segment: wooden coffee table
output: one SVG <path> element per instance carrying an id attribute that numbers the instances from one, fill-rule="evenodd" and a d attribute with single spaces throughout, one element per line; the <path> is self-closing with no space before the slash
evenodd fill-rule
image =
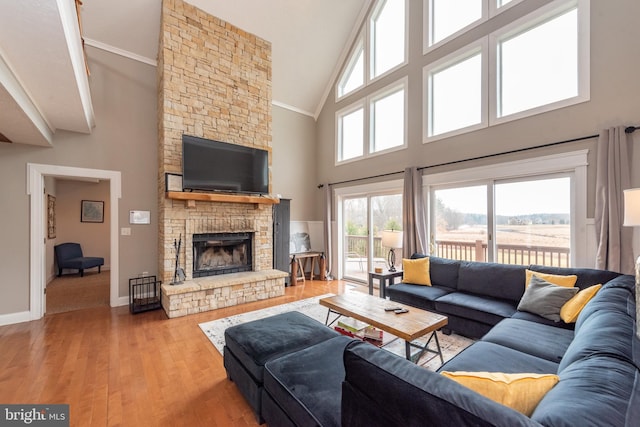
<path id="1" fill-rule="evenodd" d="M 448 324 L 448 317 L 438 314 L 358 292 L 350 292 L 344 294 L 320 299 L 319 303 L 329 309 L 325 323 L 329 327 L 342 316 L 352 317 L 405 340 L 405 347 L 406 359 L 417 362 L 425 352 L 431 352 L 439 355 L 442 363 L 444 362 L 436 331 Z M 396 314 L 392 311 L 383 310 L 390 307 L 399 307 L 407 309 L 409 313 Z M 412 341 L 431 333 L 425 345 L 418 345 Z M 429 349 L 428 346 L 432 339 L 435 341 L 437 351 Z M 412 357 L 411 352 L 411 347 L 419 348 L 420 352 Z M 329 322 L 330 313 L 338 314 L 336 318 Z"/>

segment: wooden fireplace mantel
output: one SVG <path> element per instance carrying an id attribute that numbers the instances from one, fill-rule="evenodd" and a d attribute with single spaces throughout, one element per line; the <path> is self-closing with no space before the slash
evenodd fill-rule
<path id="1" fill-rule="evenodd" d="M 174 200 L 197 201 L 220 202 L 234 203 L 259 204 L 278 204 L 280 199 L 270 196 L 258 196 L 242 195 L 228 194 L 210 193 L 188 192 L 174 192 L 168 191 L 166 193 L 166 197 Z"/>

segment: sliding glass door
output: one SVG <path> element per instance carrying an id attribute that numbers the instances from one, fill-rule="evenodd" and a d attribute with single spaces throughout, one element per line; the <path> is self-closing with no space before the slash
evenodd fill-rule
<path id="1" fill-rule="evenodd" d="M 472 261 L 485 261 L 491 257 L 488 251 L 490 247 L 490 229 L 487 200 L 489 185 L 476 185 L 435 189 L 432 193 L 432 198 L 434 205 L 431 224 L 430 253 L 445 258 Z"/>
<path id="2" fill-rule="evenodd" d="M 402 231 L 402 194 L 399 190 L 382 193 L 371 192 L 342 197 L 340 205 L 342 222 L 341 229 L 341 269 L 343 278 L 366 283 L 368 279 L 368 272 L 377 267 L 386 268 L 389 249 L 382 246 L 382 231 L 387 230 Z M 398 255 L 396 265 L 400 264 L 402 255 Z M 401 254 L 402 248 L 394 248 L 397 254 Z"/>
<path id="3" fill-rule="evenodd" d="M 571 180 L 569 176 L 559 176 L 532 180 L 497 182 L 495 186 L 496 214 L 496 261 L 502 263 L 527 265 L 532 264 L 570 267 L 571 233 Z"/>
<path id="4" fill-rule="evenodd" d="M 357 197 L 353 198 L 346 198 L 343 202 L 343 228 L 342 232 L 343 236 L 342 240 L 343 246 L 343 268 L 344 276 L 349 278 L 362 280 L 369 269 L 369 255 L 370 251 L 369 238 L 369 202 L 367 197 Z"/>
<path id="5" fill-rule="evenodd" d="M 481 184 L 433 187 L 431 191 L 430 249 L 432 254 L 446 258 L 473 261 L 482 261 L 524 265 L 535 264 L 567 267 L 571 265 L 572 219 L 572 179 L 569 173 L 506 180 L 491 180 Z"/>

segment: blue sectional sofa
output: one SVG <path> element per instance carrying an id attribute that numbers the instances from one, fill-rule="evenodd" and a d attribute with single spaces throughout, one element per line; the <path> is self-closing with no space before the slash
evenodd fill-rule
<path id="1" fill-rule="evenodd" d="M 612 272 L 589 269 L 567 269 L 533 266 L 527 268 L 540 272 L 577 275 L 576 287 L 583 288 L 600 283 L 602 287 L 580 312 L 575 323 L 555 322 L 531 313 L 517 310 L 519 300 L 524 292 L 526 267 L 497 264 L 452 261 L 430 257 L 431 286 L 397 284 L 388 288 L 390 299 L 447 314 L 452 331 L 481 338 L 440 368 L 439 372 L 447 371 L 557 374 L 560 381 L 543 396 L 529 417 L 487 398 L 436 372 L 431 372 L 387 351 L 362 342 L 326 334 L 323 339 L 302 348 L 299 343 L 292 344 L 292 349 L 265 360 L 259 418 L 263 418 L 270 426 L 391 426 L 623 426 L 628 427 L 640 425 L 640 341 L 636 334 L 635 311 L 635 281 L 633 277 Z M 257 330 L 265 326 L 248 325 Z"/>
<path id="2" fill-rule="evenodd" d="M 575 286 L 581 289 L 599 283 L 604 284 L 621 274 L 615 272 L 581 268 L 565 268 L 537 265 L 525 266 L 451 260 L 432 256 L 428 258 L 432 286 L 425 286 L 406 283 L 398 283 L 387 287 L 386 294 L 391 300 L 447 315 L 449 319 L 447 329 L 472 338 L 481 338 L 503 319 L 513 317 L 573 329 L 573 324 L 564 323 L 554 324 L 554 322 L 527 312 L 518 312 L 517 307 L 525 291 L 526 269 L 542 273 L 578 276 Z M 414 254 L 411 259 L 418 259 L 426 256 L 421 254 Z"/>
<path id="3" fill-rule="evenodd" d="M 441 367 L 439 371 L 455 371 L 557 374 L 560 380 L 543 398 L 529 417 L 484 397 L 449 379 L 411 364 L 399 362 L 397 357 L 366 345 L 355 343 L 345 349 L 344 362 L 346 375 L 342 397 L 342 425 L 386 426 L 391 425 L 475 426 L 637 426 L 640 422 L 640 342 L 635 333 L 635 316 L 634 279 L 630 276 L 619 276 L 606 283 L 581 312 L 574 329 L 513 317 L 500 321 L 489 333 Z M 393 390 L 393 399 L 389 399 L 389 390 Z"/>

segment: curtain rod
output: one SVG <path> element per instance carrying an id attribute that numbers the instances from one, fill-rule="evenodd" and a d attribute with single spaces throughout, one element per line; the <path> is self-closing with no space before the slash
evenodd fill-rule
<path id="1" fill-rule="evenodd" d="M 530 147 L 502 152 L 453 161 L 433 165 L 418 167 L 418 170 L 421 170 L 450 165 L 471 161 L 495 157 L 510 154 L 527 151 L 535 149 L 548 147 L 600 137 L 596 134 L 551 143 Z M 337 185 L 354 182 L 383 177 L 404 173 L 404 171 L 397 171 L 399 172 L 394 172 L 347 180 L 326 184 L 329 186 Z M 629 134 L 640 129 L 638 126 L 630 126 L 625 128 L 625 133 Z M 325 184 L 319 184 L 316 188 L 323 188 Z"/>

